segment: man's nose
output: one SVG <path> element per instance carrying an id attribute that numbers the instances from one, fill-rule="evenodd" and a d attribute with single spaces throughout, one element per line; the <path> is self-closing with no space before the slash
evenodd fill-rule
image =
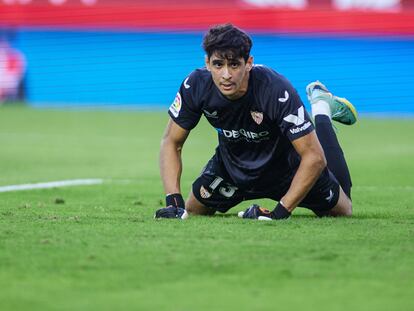
<path id="1" fill-rule="evenodd" d="M 222 75 L 225 80 L 226 78 L 226 80 L 231 78 L 231 74 L 229 68 L 226 66 L 223 67 L 223 71 Z"/>

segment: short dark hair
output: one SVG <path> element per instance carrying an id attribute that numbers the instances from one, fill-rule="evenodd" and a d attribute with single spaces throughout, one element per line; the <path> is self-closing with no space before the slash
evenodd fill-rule
<path id="1" fill-rule="evenodd" d="M 240 29 L 228 23 L 214 26 L 210 28 L 203 38 L 203 48 L 206 53 L 209 59 L 214 53 L 218 53 L 222 57 L 228 59 L 240 58 L 241 56 L 246 62 L 250 56 L 250 52 L 252 45 L 252 41 L 249 35 Z"/>

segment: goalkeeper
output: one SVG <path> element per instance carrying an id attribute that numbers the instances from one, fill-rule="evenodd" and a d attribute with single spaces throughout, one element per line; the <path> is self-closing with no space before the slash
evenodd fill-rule
<path id="1" fill-rule="evenodd" d="M 348 216 L 352 215 L 351 190 L 351 179 L 344 156 L 332 126 L 331 120 L 350 125 L 356 122 L 356 110 L 348 100 L 334 96 L 320 81 L 310 83 L 305 89 L 312 108 L 313 123 L 295 89 L 285 77 L 270 68 L 253 64 L 253 58 L 250 54 L 252 40 L 245 32 L 230 24 L 211 27 L 203 38 L 203 47 L 206 53 L 205 68 L 195 70 L 184 80 L 169 110 L 170 118 L 161 143 L 160 160 L 160 170 L 166 197 L 166 207 L 157 210 L 155 218 L 185 218 L 189 215 L 211 215 L 218 211 L 223 213 L 245 200 L 268 198 L 278 202 L 272 211 L 253 205 L 240 215 L 244 218 L 265 219 L 287 219 L 298 205 L 309 209 L 319 216 Z M 193 184 L 188 198 L 185 202 L 181 194 L 180 181 L 182 166 L 181 152 L 189 133 L 198 123 L 203 114 L 218 133 L 218 145 L 214 154 Z"/>

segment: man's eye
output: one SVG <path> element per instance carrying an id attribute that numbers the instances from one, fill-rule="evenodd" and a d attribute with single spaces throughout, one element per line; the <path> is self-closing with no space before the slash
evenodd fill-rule
<path id="1" fill-rule="evenodd" d="M 222 64 L 220 63 L 214 63 L 213 65 L 217 68 L 221 68 L 222 66 Z"/>
<path id="2" fill-rule="evenodd" d="M 239 63 L 231 63 L 231 67 L 234 68 L 238 68 L 239 67 Z"/>

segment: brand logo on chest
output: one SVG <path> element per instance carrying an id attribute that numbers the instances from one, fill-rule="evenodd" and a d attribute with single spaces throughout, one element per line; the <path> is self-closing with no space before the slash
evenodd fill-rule
<path id="1" fill-rule="evenodd" d="M 206 117 L 216 119 L 219 117 L 218 114 L 217 110 L 216 110 L 212 112 L 206 111 L 208 110 L 203 110 L 204 113 Z"/>

